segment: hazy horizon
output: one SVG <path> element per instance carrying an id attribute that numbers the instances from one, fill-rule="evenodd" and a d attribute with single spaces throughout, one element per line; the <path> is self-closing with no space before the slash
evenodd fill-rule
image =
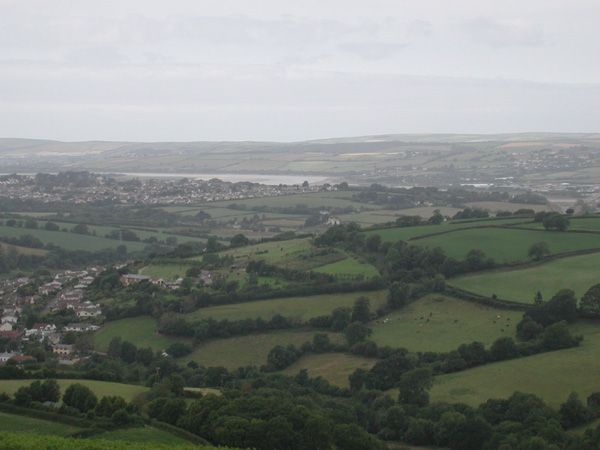
<path id="1" fill-rule="evenodd" d="M 585 0 L 561 1 L 503 2 L 460 0 L 451 5 L 419 1 L 363 0 L 319 2 L 229 2 L 180 0 L 169 2 L 130 0 L 93 3 L 68 0 L 53 2 L 7 0 L 0 7 L 0 136 L 77 142 L 84 141 L 167 142 L 224 141 L 290 142 L 392 134 L 487 134 L 537 132 L 596 132 L 600 117 L 600 66 L 595 47 L 600 35 L 595 22 L 600 6 Z"/>

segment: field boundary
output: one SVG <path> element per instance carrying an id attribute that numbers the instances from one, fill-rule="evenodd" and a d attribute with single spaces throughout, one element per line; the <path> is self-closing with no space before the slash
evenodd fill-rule
<path id="1" fill-rule="evenodd" d="M 455 287 L 447 284 L 445 293 L 451 296 L 459 299 L 500 309 L 507 309 L 519 311 L 526 311 L 530 309 L 532 305 L 524 303 L 501 299 L 488 297 L 463 289 Z"/>

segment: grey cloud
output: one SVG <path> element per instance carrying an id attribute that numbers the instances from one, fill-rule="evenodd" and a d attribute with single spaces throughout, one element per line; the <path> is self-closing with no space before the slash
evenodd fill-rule
<path id="1" fill-rule="evenodd" d="M 527 46 L 534 47 L 543 45 L 545 36 L 541 26 L 528 20 L 520 19 L 516 19 L 509 21 L 495 21 L 484 17 L 480 17 L 463 25 L 464 28 L 471 37 L 478 41 L 482 41 L 493 47 Z"/>
<path id="2" fill-rule="evenodd" d="M 417 37 L 426 38 L 432 36 L 432 24 L 428 21 L 420 19 L 416 19 L 409 23 L 407 27 L 407 35 Z"/>
<path id="3" fill-rule="evenodd" d="M 395 55 L 406 48 L 406 44 L 369 42 L 348 42 L 337 45 L 339 49 L 348 52 L 356 54 L 367 60 L 381 60 Z"/>

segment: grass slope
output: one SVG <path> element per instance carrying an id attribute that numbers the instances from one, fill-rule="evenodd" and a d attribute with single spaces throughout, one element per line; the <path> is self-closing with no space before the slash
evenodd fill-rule
<path id="1" fill-rule="evenodd" d="M 527 253 L 530 246 L 535 243 L 543 241 L 547 243 L 552 254 L 592 248 L 600 248 L 600 234 L 564 233 L 506 229 L 487 228 L 459 231 L 449 234 L 434 236 L 417 240 L 411 243 L 432 248 L 441 247 L 447 255 L 461 260 L 472 249 L 480 249 L 489 257 L 493 258 L 498 262 L 506 262 L 529 259 Z"/>
<path id="2" fill-rule="evenodd" d="M 96 395 L 99 398 L 112 395 L 122 396 L 125 400 L 129 401 L 139 393 L 147 390 L 148 388 L 141 386 L 91 380 L 59 379 L 57 381 L 60 387 L 61 395 L 65 392 L 66 388 L 72 384 L 78 383 L 89 387 Z M 35 380 L 0 380 L 0 392 L 4 392 L 10 395 L 14 394 L 20 386 L 27 386 Z"/>
<path id="3" fill-rule="evenodd" d="M 184 316 L 189 320 L 205 319 L 211 317 L 216 320 L 221 320 L 225 319 L 236 320 L 261 317 L 267 321 L 277 314 L 299 320 L 305 321 L 313 317 L 330 314 L 335 309 L 339 307 L 352 307 L 356 299 L 361 296 L 367 296 L 370 300 L 371 311 L 375 311 L 387 301 L 387 289 L 378 291 L 346 293 L 340 294 L 317 295 L 313 296 L 281 298 L 203 308 Z"/>
<path id="4" fill-rule="evenodd" d="M 155 351 L 163 350 L 173 343 L 179 341 L 174 338 L 156 334 L 157 326 L 156 322 L 152 317 L 146 316 L 139 316 L 141 317 L 130 318 L 109 322 L 103 326 L 94 334 L 94 344 L 98 350 L 106 351 L 111 340 L 116 336 L 120 336 L 123 341 L 128 341 L 134 344 L 138 347 L 150 347 Z"/>
<path id="5" fill-rule="evenodd" d="M 600 381 L 597 376 L 600 371 L 600 360 L 598 356 L 600 349 L 600 329 L 595 322 L 582 322 L 572 327 L 574 334 L 584 334 L 584 340 L 580 347 L 541 354 L 524 358 L 491 364 L 452 374 L 436 377 L 430 394 L 432 401 L 460 402 L 475 406 L 491 398 L 506 398 L 516 391 L 536 394 L 555 407 L 566 400 L 569 394 L 575 390 L 583 400 L 592 393 L 600 391 Z"/>
<path id="6" fill-rule="evenodd" d="M 24 433 L 31 433 L 52 435 L 61 436 L 68 436 L 83 430 L 82 428 L 68 425 L 61 423 L 34 418 L 26 416 L 17 415 L 0 412 L 0 431 L 6 431 Z"/>
<path id="7" fill-rule="evenodd" d="M 111 441 L 121 441 L 147 443 L 156 443 L 168 445 L 179 445 L 188 443 L 187 441 L 168 432 L 151 427 L 146 427 L 142 428 L 134 428 L 109 431 L 94 435 L 89 438 L 91 440 L 97 440 L 99 439 Z"/>
<path id="8" fill-rule="evenodd" d="M 358 261 L 353 258 L 349 257 L 343 260 L 312 269 L 316 272 L 324 273 L 334 275 L 363 275 L 367 278 L 372 277 L 379 276 L 379 272 L 373 265 L 363 262 Z"/>
<path id="9" fill-rule="evenodd" d="M 324 354 L 312 354 L 306 355 L 281 372 L 286 375 L 296 375 L 301 369 L 306 369 L 309 376 L 314 377 L 320 376 L 334 385 L 342 387 L 349 387 L 349 383 L 348 376 L 353 373 L 356 369 L 361 368 L 367 370 L 371 368 L 378 360 L 372 359 L 340 353 L 326 353 Z"/>
<path id="10" fill-rule="evenodd" d="M 591 286 L 600 282 L 597 269 L 600 264 L 600 253 L 563 258 L 541 265 L 520 270 L 504 271 L 462 277 L 448 280 L 448 283 L 454 286 L 487 296 L 496 294 L 499 298 L 527 303 L 533 303 L 534 297 L 538 290 L 542 293 L 543 298 L 547 300 L 559 290 L 566 288 L 573 289 L 579 299 Z"/>
<path id="11" fill-rule="evenodd" d="M 286 346 L 292 344 L 299 348 L 305 342 L 312 342 L 314 334 L 322 331 L 314 330 L 286 330 L 280 331 L 214 340 L 201 345 L 195 348 L 193 353 L 179 360 L 182 364 L 192 360 L 207 367 L 212 366 L 223 366 L 230 369 L 252 365 L 259 366 L 266 363 L 269 351 L 277 345 Z M 344 337 L 338 333 L 328 333 L 331 343 L 342 343 Z"/>
<path id="12" fill-rule="evenodd" d="M 369 324 L 373 332 L 370 338 L 380 346 L 388 345 L 394 348 L 404 347 L 411 351 L 448 351 L 456 349 L 462 344 L 477 341 L 481 342 L 488 347 L 497 339 L 504 336 L 515 337 L 515 327 L 522 317 L 523 312 L 496 309 L 437 294 L 432 294 L 411 303 L 401 310 L 388 315 L 377 323 Z"/>

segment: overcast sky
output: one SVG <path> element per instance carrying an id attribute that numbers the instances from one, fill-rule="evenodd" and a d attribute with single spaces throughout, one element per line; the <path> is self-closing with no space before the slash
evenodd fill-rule
<path id="1" fill-rule="evenodd" d="M 207 140 L 260 140 L 293 141 L 334 137 L 399 133 L 487 133 L 531 131 L 600 132 L 600 3 L 596 0 L 435 0 L 144 0 L 92 1 L 70 0 L 0 0 L 0 136 L 72 140 L 184 141 Z"/>

